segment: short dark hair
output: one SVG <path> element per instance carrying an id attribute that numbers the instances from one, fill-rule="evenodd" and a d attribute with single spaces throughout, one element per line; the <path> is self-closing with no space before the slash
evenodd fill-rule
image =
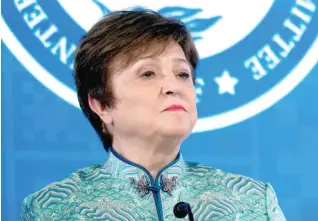
<path id="1" fill-rule="evenodd" d="M 154 53 L 161 53 L 169 43 L 173 41 L 179 44 L 192 67 L 193 79 L 195 83 L 195 71 L 198 60 L 198 54 L 189 30 L 186 28 L 185 24 L 178 20 L 171 18 L 165 17 L 154 11 L 147 9 L 144 10 L 127 10 L 110 12 L 94 25 L 81 40 L 76 51 L 74 66 L 74 75 L 79 103 L 82 110 L 90 122 L 100 138 L 106 151 L 112 144 L 112 135 L 108 132 L 99 116 L 91 110 L 88 100 L 89 95 L 100 102 L 104 107 L 113 108 L 115 104 L 115 99 L 112 91 L 111 78 L 111 72 L 114 61 L 120 61 L 122 69 L 136 60 L 154 44 L 160 45 L 160 49 Z"/>

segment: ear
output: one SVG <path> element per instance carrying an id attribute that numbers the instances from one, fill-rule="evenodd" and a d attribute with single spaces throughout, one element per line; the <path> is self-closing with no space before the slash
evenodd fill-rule
<path id="1" fill-rule="evenodd" d="M 88 102 L 91 109 L 94 112 L 99 116 L 106 125 L 112 123 L 112 118 L 111 113 L 108 108 L 104 107 L 105 106 L 101 104 L 101 102 L 94 98 L 89 94 L 88 97 Z"/>

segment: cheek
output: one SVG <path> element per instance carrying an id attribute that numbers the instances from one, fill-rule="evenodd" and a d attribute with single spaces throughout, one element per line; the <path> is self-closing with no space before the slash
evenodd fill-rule
<path id="1" fill-rule="evenodd" d="M 195 104 L 192 109 L 191 115 L 191 119 L 194 124 L 196 123 L 198 117 L 197 114 L 197 108 Z"/>
<path id="2" fill-rule="evenodd" d="M 143 114 L 145 115 L 149 115 L 153 114 L 156 110 L 158 105 L 156 99 L 153 95 L 156 93 L 152 91 L 147 91 L 139 89 L 134 89 L 136 90 L 132 90 L 128 93 L 126 93 L 122 94 L 119 103 L 120 107 L 125 109 L 125 111 L 132 112 L 130 113 L 135 114 L 139 116 Z"/>
<path id="3" fill-rule="evenodd" d="M 191 94 L 190 92 L 188 96 L 189 98 L 189 102 L 191 110 L 191 118 L 194 123 L 197 121 L 197 110 L 196 97 L 196 93 L 194 88 L 192 91 L 191 89 Z"/>
<path id="4" fill-rule="evenodd" d="M 194 86 L 190 88 L 188 92 L 188 97 L 191 107 L 195 107 L 196 109 L 196 91 Z"/>

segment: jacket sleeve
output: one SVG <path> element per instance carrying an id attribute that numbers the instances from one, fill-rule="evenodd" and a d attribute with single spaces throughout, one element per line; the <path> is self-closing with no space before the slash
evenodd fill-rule
<path id="1" fill-rule="evenodd" d="M 22 204 L 22 208 L 20 216 L 20 220 L 23 221 L 40 221 L 45 220 L 42 215 L 41 209 L 33 194 L 31 194 L 25 198 Z"/>
<path id="2" fill-rule="evenodd" d="M 268 221 L 286 221 L 286 219 L 278 203 L 278 200 L 275 192 L 271 184 L 267 183 L 266 184 L 266 204 L 268 217 Z"/>

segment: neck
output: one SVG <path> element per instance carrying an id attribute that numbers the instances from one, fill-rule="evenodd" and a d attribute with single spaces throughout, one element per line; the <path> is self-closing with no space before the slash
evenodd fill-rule
<path id="1" fill-rule="evenodd" d="M 180 140 L 176 140 L 160 139 L 156 142 L 152 140 L 148 143 L 143 140 L 142 141 L 134 139 L 135 140 L 122 140 L 124 139 L 119 140 L 113 139 L 113 149 L 117 152 L 123 157 L 130 161 L 139 165 L 147 169 L 155 180 L 158 173 L 162 168 L 170 163 L 175 160 L 179 152 L 180 148 Z"/>

